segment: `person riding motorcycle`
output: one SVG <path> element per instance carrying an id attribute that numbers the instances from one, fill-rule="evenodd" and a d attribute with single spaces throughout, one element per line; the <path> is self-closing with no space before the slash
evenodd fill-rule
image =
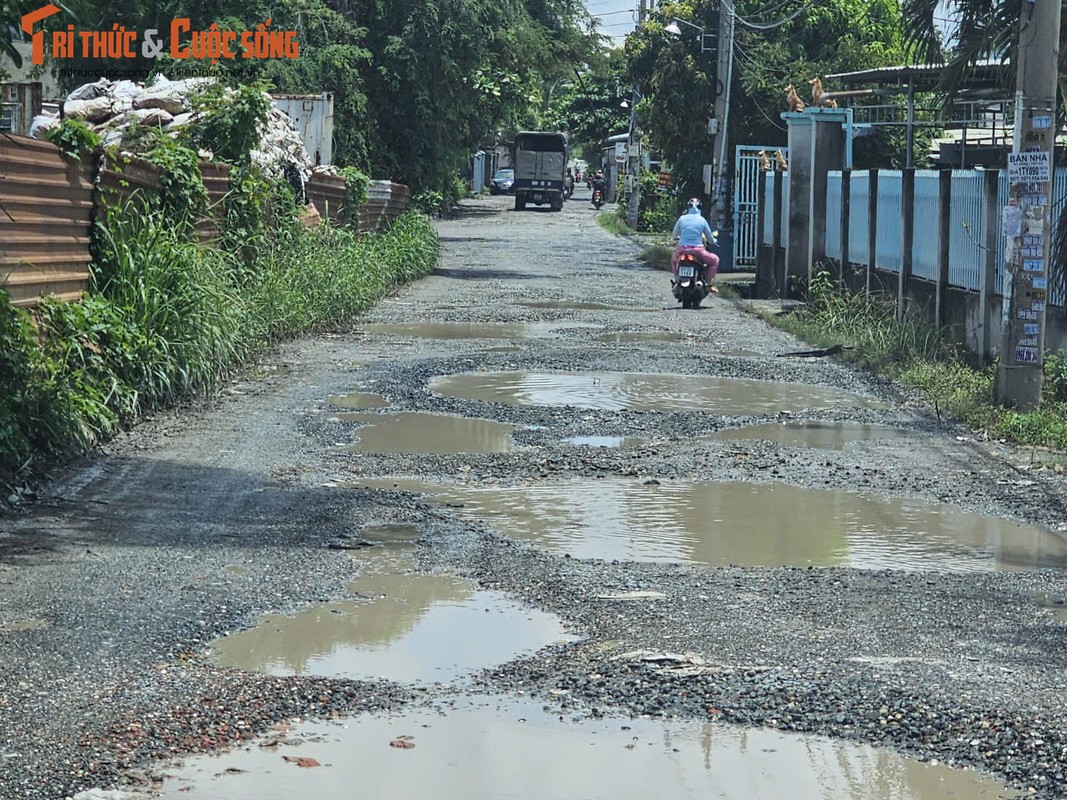
<path id="1" fill-rule="evenodd" d="M 574 187 L 574 178 L 570 167 L 568 166 L 564 180 L 564 198 L 568 199 L 572 196 Z"/>
<path id="2" fill-rule="evenodd" d="M 718 243 L 714 233 L 701 213 L 702 205 L 698 198 L 692 198 L 688 201 L 686 212 L 679 217 L 672 231 L 672 239 L 678 240 L 678 245 L 673 253 L 671 262 L 673 279 L 677 279 L 679 257 L 684 253 L 691 252 L 705 265 L 706 271 L 705 281 L 710 284 L 719 267 L 719 258 L 710 248 Z M 709 286 L 710 291 L 717 291 Z"/>
<path id="3" fill-rule="evenodd" d="M 593 177 L 590 184 L 595 198 L 596 192 L 599 190 L 601 194 L 601 203 L 603 203 L 606 196 L 606 181 L 604 178 L 602 171 L 598 170 Z M 594 209 L 599 207 L 594 202 Z"/>

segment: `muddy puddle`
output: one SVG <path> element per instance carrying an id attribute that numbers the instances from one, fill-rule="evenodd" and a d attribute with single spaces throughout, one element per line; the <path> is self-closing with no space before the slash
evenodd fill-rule
<path id="1" fill-rule="evenodd" d="M 906 430 L 883 425 L 831 422 L 790 422 L 786 423 L 772 423 L 720 430 L 706 437 L 717 440 L 757 440 L 774 442 L 780 444 L 792 444 L 815 448 L 841 450 L 851 443 L 858 442 L 901 440 L 916 435 Z"/>
<path id="2" fill-rule="evenodd" d="M 357 410 L 382 409 L 389 406 L 389 402 L 382 396 L 374 393 L 362 392 L 352 393 L 352 394 L 333 396 L 329 398 L 329 402 L 335 407 Z"/>
<path id="3" fill-rule="evenodd" d="M 747 415 L 783 411 L 795 412 L 814 407 L 848 408 L 857 407 L 886 407 L 880 400 L 839 389 L 801 384 L 744 379 L 645 373 L 546 373 L 510 371 L 502 372 L 466 373 L 432 378 L 430 389 L 441 395 L 479 401 L 525 406 L 568 406 L 592 410 L 677 411 L 703 411 L 721 414 Z"/>
<path id="4" fill-rule="evenodd" d="M 785 798 L 792 800 L 985 800 L 1017 796 L 986 775 L 913 760 L 884 750 L 818 737 L 734 727 L 702 721 L 659 722 L 646 719 L 561 717 L 540 701 L 460 696 L 441 711 L 413 709 L 391 715 L 358 717 L 337 722 L 305 723 L 252 746 L 220 756 L 196 756 L 166 778 L 162 797 L 208 800 L 289 800 L 296 798 L 391 800 L 398 798 L 519 798 L 531 800 L 587 800 L 591 798 L 670 798 L 674 800 Z"/>
<path id="5" fill-rule="evenodd" d="M 425 492 L 438 502 L 461 506 L 457 513 L 491 522 L 501 533 L 579 558 L 687 562 L 715 565 L 768 566 L 844 566 L 865 569 L 900 569 L 912 571 L 963 571 L 1067 569 L 1067 541 L 1047 529 L 915 500 L 885 499 L 875 495 L 774 484 L 682 482 L 647 485 L 637 481 L 574 481 L 525 487 L 466 488 L 392 478 L 357 482 L 353 486 Z"/>
<path id="6" fill-rule="evenodd" d="M 654 308 L 614 305 L 591 302 L 557 301 L 527 301 L 516 303 L 518 305 L 530 308 L 554 310 L 588 310 L 642 312 L 653 312 L 659 310 Z"/>
<path id="7" fill-rule="evenodd" d="M 576 446 L 612 448 L 617 449 L 622 448 L 624 449 L 639 446 L 646 441 L 640 438 L 617 436 L 575 436 L 563 439 L 565 443 Z"/>
<path id="8" fill-rule="evenodd" d="M 479 589 L 458 577 L 413 573 L 411 549 L 396 545 L 378 552 L 362 550 L 360 558 L 370 559 L 371 569 L 347 587 L 356 599 L 316 605 L 293 615 L 264 615 L 254 628 L 219 639 L 211 646 L 215 660 L 226 666 L 279 676 L 302 675 L 373 679 L 381 677 L 400 682 L 423 683 L 451 681 L 481 669 L 503 663 L 556 642 L 572 641 L 557 617 L 511 601 L 501 593 Z M 373 539 L 372 529 L 363 534 Z"/>
<path id="9" fill-rule="evenodd" d="M 370 333 L 417 338 L 425 338 L 449 340 L 484 339 L 499 339 L 512 340 L 541 337 L 568 330 L 589 328 L 596 329 L 602 327 L 597 325 L 573 322 L 547 322 L 513 323 L 433 322 L 403 323 L 374 323 L 361 326 L 359 330 Z"/>
<path id="10" fill-rule="evenodd" d="M 615 344 L 654 343 L 694 343 L 698 341 L 696 337 L 690 334 L 665 331 L 649 331 L 645 332 L 623 332 L 602 334 L 595 337 L 596 341 Z"/>
<path id="11" fill-rule="evenodd" d="M 517 448 L 511 437 L 514 425 L 485 420 L 422 412 L 403 412 L 392 414 L 364 413 L 353 412 L 334 415 L 343 420 L 363 424 L 355 433 L 355 441 L 348 449 L 358 452 L 424 454 L 481 453 L 498 453 L 511 452 Z"/>

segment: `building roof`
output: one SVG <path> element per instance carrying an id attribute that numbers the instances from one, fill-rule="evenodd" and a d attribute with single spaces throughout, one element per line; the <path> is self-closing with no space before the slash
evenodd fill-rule
<path id="1" fill-rule="evenodd" d="M 944 64 L 925 64 L 923 65 L 902 65 L 881 67 L 851 72 L 826 75 L 824 79 L 851 86 L 862 84 L 874 84 L 880 86 L 897 86 L 906 87 L 910 84 L 919 92 L 937 90 L 944 68 Z M 1005 88 L 1003 80 L 1007 66 L 1003 61 L 985 59 L 977 62 L 968 72 L 967 89 L 1001 89 L 1006 92 L 1011 91 Z"/>

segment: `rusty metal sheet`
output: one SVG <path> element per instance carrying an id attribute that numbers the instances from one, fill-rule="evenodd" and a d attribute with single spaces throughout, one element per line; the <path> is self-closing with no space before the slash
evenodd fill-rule
<path id="1" fill-rule="evenodd" d="M 321 215 L 335 224 L 345 224 L 349 222 L 350 216 L 347 206 L 347 188 L 345 179 L 341 177 L 322 174 L 313 174 L 305 186 L 309 201 L 313 203 Z"/>
<path id="2" fill-rule="evenodd" d="M 42 294 L 56 294 L 67 300 L 79 299 L 89 286 L 89 238 L 93 208 L 92 173 L 95 165 L 65 160 L 58 147 L 47 142 L 3 133 L 0 137 L 0 284 L 9 294 L 13 305 L 32 306 Z"/>

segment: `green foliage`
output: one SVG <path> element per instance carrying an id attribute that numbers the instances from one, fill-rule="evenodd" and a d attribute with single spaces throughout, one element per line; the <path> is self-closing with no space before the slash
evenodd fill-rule
<path id="1" fill-rule="evenodd" d="M 791 82 L 806 102 L 809 96 L 808 80 L 814 77 L 901 62 L 903 51 L 897 0 L 827 0 L 766 15 L 762 10 L 767 5 L 756 0 L 738 0 L 736 7 L 739 16 L 763 28 L 737 23 L 735 36 L 733 84 L 730 88 L 730 150 L 734 144 L 786 145 L 785 127 L 778 115 L 786 109 L 784 89 Z M 670 166 L 682 196 L 702 194 L 702 165 L 709 162 L 713 139 L 707 132 L 706 123 L 716 96 L 725 89 L 717 81 L 717 52 L 702 52 L 699 33 L 685 26 L 683 36 L 671 37 L 663 28 L 675 16 L 714 34 L 718 29 L 718 0 L 681 0 L 658 5 L 641 29 L 628 38 L 626 46 L 630 77 L 645 97 L 639 106 L 640 121 L 654 148 Z M 887 155 L 901 144 L 895 140 L 885 144 Z"/>
<path id="2" fill-rule="evenodd" d="M 674 248 L 663 244 L 653 244 L 640 252 L 638 256 L 639 260 L 654 268 L 662 270 L 670 270 Z"/>
<path id="3" fill-rule="evenodd" d="M 165 207 L 174 214 L 176 218 L 191 226 L 195 220 L 207 213 L 208 197 L 200 167 L 200 158 L 194 150 L 159 132 L 153 132 L 154 144 L 140 157 L 159 167 L 162 186 L 162 201 Z"/>
<path id="4" fill-rule="evenodd" d="M 266 85 L 261 83 L 241 84 L 234 88 L 218 83 L 209 87 L 196 98 L 195 107 L 202 116 L 193 134 L 195 147 L 209 150 L 216 160 L 239 166 L 249 164 L 251 151 L 259 144 L 260 132 L 264 127 L 271 104 L 270 97 L 265 93 Z"/>
<path id="5" fill-rule="evenodd" d="M 897 320 L 893 298 L 840 295 L 828 273 L 821 272 L 812 279 L 806 305 L 789 316 L 769 318 L 775 324 L 797 334 L 817 347 L 840 343 L 855 346 L 843 356 L 864 367 L 885 374 L 918 391 L 939 417 L 953 418 L 986 432 L 990 437 L 1025 444 L 1067 449 L 1067 403 L 1063 399 L 1067 381 L 1067 359 L 1054 353 L 1045 356 L 1045 398 L 1041 410 L 1023 413 L 999 407 L 993 403 L 996 365 L 978 370 L 967 365 L 958 351 L 944 341 L 935 329 L 914 319 Z"/>
<path id="6" fill-rule="evenodd" d="M 6 390 L 0 397 L 0 476 L 14 474 L 37 456 L 51 457 L 84 451 L 148 408 L 174 403 L 193 393 L 214 391 L 222 379 L 273 342 L 302 332 L 337 325 L 385 295 L 395 284 L 415 279 L 432 269 L 437 259 L 437 238 L 427 218 L 409 211 L 387 233 L 368 235 L 323 226 L 307 233 L 291 227 L 260 243 L 255 262 L 249 265 L 222 249 L 204 249 L 184 239 L 164 211 L 128 206 L 111 215 L 98 232 L 100 255 L 94 266 L 93 292 L 85 301 L 70 304 L 46 298 L 37 309 L 38 328 L 35 334 L 27 312 L 12 308 L 0 290 L 0 378 Z"/>
<path id="7" fill-rule="evenodd" d="M 47 132 L 47 139 L 61 149 L 64 155 L 71 159 L 80 161 L 98 151 L 101 143 L 101 137 L 96 133 L 83 121 L 69 118 L 65 118 L 57 125 Z"/>
<path id="8" fill-rule="evenodd" d="M 600 148 L 607 137 L 629 130 L 630 111 L 621 107 L 621 99 L 631 100 L 629 80 L 625 74 L 626 65 L 624 53 L 620 50 L 614 50 L 608 60 L 590 67 L 565 89 L 555 95 L 545 116 L 546 128 L 570 131 L 570 143 L 572 151 L 585 153 L 587 160 L 599 160 Z"/>
<path id="9" fill-rule="evenodd" d="M 616 212 L 602 211 L 597 214 L 595 218 L 598 224 L 606 230 L 617 235 L 630 236 L 637 233 L 626 224 L 624 210 L 620 215 L 617 208 Z"/>
<path id="10" fill-rule="evenodd" d="M 1056 402 L 1067 402 L 1067 358 L 1060 352 L 1051 352 L 1046 354 L 1043 363 L 1043 392 L 1045 400 Z"/>
<path id="11" fill-rule="evenodd" d="M 346 180 L 346 206 L 355 221 L 358 209 L 366 203 L 368 186 L 370 180 L 368 176 L 354 167 L 346 167 L 341 169 L 341 176 Z"/>

